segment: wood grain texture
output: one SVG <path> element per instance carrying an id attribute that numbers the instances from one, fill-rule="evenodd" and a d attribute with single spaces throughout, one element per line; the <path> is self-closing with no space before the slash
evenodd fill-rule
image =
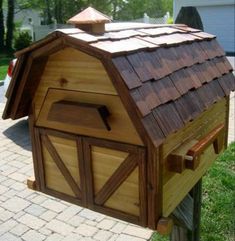
<path id="1" fill-rule="evenodd" d="M 141 142 L 145 144 L 149 137 L 148 136 L 147 132 L 144 127 L 142 122 L 141 122 L 139 113 L 137 108 L 133 100 L 130 96 L 129 91 L 122 78 L 119 71 L 115 67 L 113 63 L 108 59 L 103 57 L 102 62 L 112 82 L 115 87 L 124 107 L 127 111 L 131 120 L 137 131 L 141 139 Z"/>
<path id="2" fill-rule="evenodd" d="M 38 190 L 40 190 L 41 183 L 40 178 L 40 174 L 38 160 L 39 152 L 40 154 L 40 149 L 38 149 L 37 140 L 36 134 L 34 128 L 35 121 L 34 117 L 34 113 L 31 113 L 28 120 L 30 135 L 32 147 L 33 166 L 34 170 L 34 176 L 36 184 L 37 191 Z M 33 108 L 34 109 L 32 106 L 31 112 L 33 112 Z"/>
<path id="3" fill-rule="evenodd" d="M 172 234 L 171 232 L 170 240 L 173 241 L 180 241 L 184 240 L 191 241 L 199 241 L 200 239 L 200 223 L 202 195 L 202 179 L 199 180 L 199 181 L 192 189 L 187 195 L 184 199 L 177 207 L 174 211 L 172 216 L 174 219 L 174 226 Z"/>
<path id="4" fill-rule="evenodd" d="M 17 81 L 18 77 L 22 75 L 24 71 L 23 67 L 25 64 L 27 60 L 28 56 L 26 55 L 18 57 L 18 60 L 15 65 L 14 70 L 14 74 L 12 77 L 5 95 L 7 98 L 7 102 L 6 102 L 2 117 L 4 119 L 10 118 L 11 116 L 11 110 L 12 110 L 15 99 L 15 98 L 12 97 L 15 95 L 20 83 Z"/>
<path id="5" fill-rule="evenodd" d="M 108 180 L 123 162 L 127 157 L 130 154 L 127 152 L 119 151 L 117 150 L 104 147 L 99 147 L 94 145 L 92 146 L 91 147 L 92 165 L 94 184 L 94 189 L 95 195 L 97 194 Z"/>
<path id="6" fill-rule="evenodd" d="M 190 141 L 183 144 L 178 148 L 171 153 L 170 154 L 167 158 L 167 167 L 170 172 L 173 172 L 182 173 L 186 168 L 185 156 L 186 156 L 189 149 L 198 142 L 197 140 L 193 139 L 194 140 L 190 140 Z"/>
<path id="7" fill-rule="evenodd" d="M 55 53 L 56 52 L 64 48 L 65 47 L 64 44 L 63 37 L 61 37 L 45 45 L 41 46 L 41 47 L 36 49 L 35 51 L 31 53 L 31 55 L 33 59 L 37 59 L 42 57 L 44 56 L 48 56 Z"/>
<path id="8" fill-rule="evenodd" d="M 148 144 L 148 148 L 147 157 L 148 157 L 147 164 L 147 192 L 148 200 L 147 198 L 148 216 L 148 227 L 154 230 L 156 230 L 157 226 L 157 223 L 159 219 L 162 215 L 162 182 L 163 176 L 161 175 L 162 173 L 163 166 L 161 152 L 160 153 L 161 147 L 157 149 L 153 146 L 151 142 Z"/>
<path id="9" fill-rule="evenodd" d="M 128 215 L 135 215 L 143 225 L 146 225 L 146 200 L 144 203 L 146 196 L 141 199 L 140 195 L 146 195 L 144 191 L 142 194 L 139 192 L 146 189 L 145 177 L 141 184 L 139 178 L 144 169 L 142 170 L 145 160 L 144 149 L 131 145 L 120 143 L 111 142 L 106 140 L 101 140 L 93 138 L 84 138 L 84 144 L 86 145 L 85 150 L 87 150 L 87 160 L 86 165 L 89 170 L 87 170 L 87 177 L 89 185 L 88 190 L 93 193 L 88 195 L 93 204 L 90 204 L 90 208 L 95 209 L 100 206 L 102 206 L 108 210 L 116 210 L 125 213 Z M 144 215 L 144 216 L 140 216 L 140 212 Z M 125 201 L 125 205 L 121 204 Z"/>
<path id="10" fill-rule="evenodd" d="M 167 171 L 167 161 L 166 157 L 174 150 L 180 147 L 185 142 L 185 154 L 188 147 L 187 143 L 194 139 L 199 140 L 207 135 L 211 131 L 219 125 L 225 123 L 226 117 L 226 112 L 225 107 L 227 104 L 227 99 L 222 99 L 221 101 L 215 104 L 205 112 L 199 116 L 196 120 L 190 123 L 183 129 L 179 132 L 168 137 L 167 140 L 163 146 L 162 153 L 164 162 L 163 183 L 163 214 L 166 218 L 169 215 L 183 198 L 203 175 L 213 162 L 219 154 L 215 154 L 213 145 L 209 146 L 203 153 L 200 157 L 200 163 L 196 171 L 186 170 L 180 174 L 174 174 L 171 172 Z M 221 139 L 225 138 L 224 133 Z M 179 192 L 179 186 L 181 187 Z"/>
<path id="11" fill-rule="evenodd" d="M 42 191 L 46 193 L 50 192 L 57 197 L 68 200 L 73 203 L 84 204 L 84 194 L 79 200 L 72 199 L 76 196 L 68 183 L 62 174 L 52 157 L 43 143 L 41 145 L 41 136 L 49 136 L 50 140 L 53 144 L 54 148 L 62 160 L 63 161 L 62 165 L 65 165 L 69 174 L 74 180 L 75 183 L 72 185 L 76 186 L 82 191 L 84 190 L 82 181 L 80 181 L 80 176 L 84 175 L 84 171 L 79 164 L 82 156 L 82 152 L 81 147 L 77 148 L 77 142 L 79 142 L 80 138 L 69 134 L 47 129 L 33 128 L 37 131 L 40 142 L 40 145 L 38 145 L 37 150 L 41 157 L 38 160 L 41 185 Z"/>
<path id="12" fill-rule="evenodd" d="M 139 172 L 138 168 L 135 168 L 131 173 L 125 180 L 114 192 L 112 196 L 105 202 L 103 206 L 109 208 L 113 209 L 118 210 L 127 214 L 135 216 L 139 219 L 139 223 L 142 218 L 141 216 L 140 218 L 140 201 L 139 184 L 139 177 L 138 179 Z"/>
<path id="13" fill-rule="evenodd" d="M 47 189 L 49 189 L 68 196 L 73 197 L 75 198 L 76 196 L 70 186 L 66 180 L 58 167 L 51 156 L 46 147 L 42 143 L 43 166 L 44 170 L 40 170 L 43 174 L 44 175 L 43 182 L 44 180 L 43 192 Z"/>
<path id="14" fill-rule="evenodd" d="M 27 180 L 27 186 L 28 188 L 33 190 L 36 191 L 37 189 L 37 187 L 35 177 L 29 177 Z"/>
<path id="15" fill-rule="evenodd" d="M 82 126 L 98 129 L 110 130 L 110 127 L 107 121 L 107 117 L 109 116 L 109 112 L 105 105 L 101 105 L 91 104 L 85 103 L 68 101 L 64 100 L 62 100 L 52 104 L 51 108 L 48 114 L 48 120 L 50 121 L 54 121 L 61 122 L 65 124 L 77 125 Z"/>
<path id="16" fill-rule="evenodd" d="M 139 175 L 139 190 L 140 208 L 140 225 L 145 226 L 147 226 L 148 217 L 147 202 L 147 167 L 146 163 L 147 159 L 147 155 L 146 150 L 138 148 L 138 153 L 139 159 L 138 157 Z"/>
<path id="17" fill-rule="evenodd" d="M 24 90 L 25 85 L 27 80 L 27 76 L 29 75 L 33 62 L 33 59 L 30 57 L 29 56 L 27 60 L 26 64 L 27 63 L 23 71 L 22 75 L 21 80 L 18 84 L 18 94 L 14 99 L 14 104 L 13 102 L 11 111 L 13 116 L 16 116 L 20 101 L 20 98 Z"/>
<path id="18" fill-rule="evenodd" d="M 44 99 L 47 92 L 48 88 L 58 88 L 71 90 L 75 90 L 87 92 L 109 94 L 114 95 L 118 95 L 110 80 L 100 60 L 75 49 L 68 47 L 54 54 L 50 55 L 44 71 L 41 78 L 34 100 L 36 107 L 36 114 L 37 116 L 42 104 Z M 62 78 L 64 81 L 60 82 Z"/>
<path id="19" fill-rule="evenodd" d="M 208 110 L 203 113 L 194 121 L 189 123 L 181 130 L 169 136 L 168 137 L 164 143 L 163 148 L 163 158 L 165 158 L 175 149 L 181 145 L 186 141 L 190 140 L 191 139 L 199 139 L 205 136 L 208 132 L 212 131 L 215 127 L 224 122 L 226 116 L 225 111 L 227 103 L 226 99 L 225 98 L 220 101 L 212 106 Z"/>
<path id="20" fill-rule="evenodd" d="M 71 175 L 69 171 L 61 158 L 57 152 L 55 148 L 48 137 L 49 136 L 43 136 L 42 139 L 43 143 L 53 159 L 60 171 L 63 175 L 70 187 L 73 191 L 77 198 L 81 199 L 81 191 L 77 184 Z"/>
<path id="21" fill-rule="evenodd" d="M 129 117 L 127 112 L 124 108 L 119 97 L 118 96 L 99 94 L 82 92 L 74 91 L 61 90 L 57 89 L 49 89 L 49 90 L 44 103 L 38 119 L 36 125 L 50 128 L 68 132 L 76 134 L 88 135 L 101 138 L 115 140 L 123 142 L 136 144 L 143 145 L 141 140 Z M 111 129 L 110 131 L 100 129 L 84 127 L 85 126 L 71 125 L 62 123 L 55 121 L 48 121 L 47 117 L 50 109 L 53 103 L 65 99 L 71 101 L 102 105 L 106 106 L 110 113 L 110 116 L 106 119 Z"/>
<path id="22" fill-rule="evenodd" d="M 161 218 L 158 222 L 157 228 L 157 232 L 162 235 L 169 235 L 171 232 L 173 228 L 173 222 L 172 218 Z"/>
<path id="23" fill-rule="evenodd" d="M 223 123 L 221 124 L 220 124 L 210 132 L 203 138 L 200 140 L 187 151 L 187 155 L 191 156 L 194 158 L 191 160 L 186 160 L 186 168 L 188 168 L 194 170 L 198 167 L 199 163 L 199 159 L 200 155 L 206 148 L 212 144 L 213 144 L 214 150 L 216 154 L 219 154 L 221 150 L 223 147 L 223 142 L 220 141 L 220 146 L 219 143 L 219 135 L 224 133 L 221 132 L 224 132 L 224 123 Z"/>
<path id="24" fill-rule="evenodd" d="M 131 173 L 137 165 L 137 158 L 139 158 L 135 156 L 130 154 L 123 162 L 118 168 L 111 176 L 101 189 L 97 194 L 95 198 L 95 203 L 99 205 L 101 205 L 110 198 L 110 197 L 115 191 L 124 181 Z"/>
<path id="25" fill-rule="evenodd" d="M 204 174 L 219 154 L 215 154 L 213 145 L 210 145 L 201 155 L 200 159 L 200 163 L 198 167 L 195 171 L 186 170 L 180 174 L 175 174 L 167 170 L 168 166 L 167 161 L 167 156 L 173 151 L 182 146 L 182 150 L 186 153 L 189 147 L 188 143 L 193 140 L 199 140 L 205 137 L 211 131 L 219 125 L 226 122 L 226 110 L 227 100 L 222 98 L 222 100 L 212 106 L 212 107 L 202 114 L 194 121 L 190 123 L 183 129 L 177 133 L 172 135 L 168 137 L 162 149 L 162 154 L 164 163 L 163 178 L 163 215 L 166 217 L 171 213 L 178 204 L 196 183 Z M 222 137 L 223 143 L 223 150 L 225 146 L 225 134 L 224 131 Z"/>
<path id="26" fill-rule="evenodd" d="M 68 170 L 70 174 L 80 189 L 81 189 L 81 185 L 80 181 L 81 171 L 79 167 L 80 158 L 79 160 L 79 157 L 81 153 L 82 155 L 82 151 L 81 148 L 77 149 L 77 142 L 79 142 L 81 138 L 79 137 L 78 137 L 74 140 L 57 137 L 53 135 L 47 135 L 53 146 L 61 159 Z"/>
<path id="27" fill-rule="evenodd" d="M 183 198 L 205 173 L 217 157 L 219 155 L 215 154 L 213 146 L 209 146 L 201 156 L 200 159 L 200 163 L 198 167 L 195 171 L 190 171 L 192 170 L 185 171 L 181 174 L 175 174 L 163 187 L 163 216 L 166 217 L 170 215 L 171 213 L 180 202 Z"/>

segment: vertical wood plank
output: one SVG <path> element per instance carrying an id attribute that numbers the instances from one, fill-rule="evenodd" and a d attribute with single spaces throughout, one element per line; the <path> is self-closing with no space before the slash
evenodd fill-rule
<path id="1" fill-rule="evenodd" d="M 178 226 L 174 225 L 172 233 L 170 239 L 172 241 L 189 241 L 187 235 L 187 230 L 185 228 Z"/>
<path id="2" fill-rule="evenodd" d="M 20 103 L 21 97 L 23 93 L 24 89 L 27 79 L 28 75 L 30 72 L 31 67 L 33 62 L 33 58 L 32 57 L 28 57 L 26 65 L 24 69 L 24 74 L 23 72 L 22 78 L 19 84 L 18 91 L 16 98 L 15 97 L 11 112 L 11 118 L 15 118 L 17 114 L 18 107 Z"/>
<path id="3" fill-rule="evenodd" d="M 40 129 L 35 127 L 34 126 L 34 131 L 36 147 L 37 148 L 36 152 L 37 158 L 37 162 L 39 171 L 40 185 L 40 191 L 45 191 L 46 186 L 45 181 L 45 172 L 44 168 L 43 159 L 42 148 L 40 134 L 41 136 Z"/>
<path id="4" fill-rule="evenodd" d="M 191 192 L 194 202 L 193 213 L 193 227 L 192 231 L 189 231 L 189 237 L 191 241 L 200 241 L 200 224 L 201 214 L 202 196 L 202 179 L 199 180 L 199 181 L 194 187 Z"/>
<path id="5" fill-rule="evenodd" d="M 95 198 L 95 203 L 99 205 L 103 205 L 109 198 L 119 187 L 127 178 L 131 173 L 137 165 L 137 159 L 135 154 L 129 154 L 129 155 L 121 164 L 117 169 L 111 176 L 101 189 L 97 194 Z"/>
<path id="6" fill-rule="evenodd" d="M 64 163 L 61 159 L 55 148 L 47 135 L 43 135 L 42 138 L 43 143 L 56 164 L 62 174 L 69 185 L 76 196 L 77 198 L 81 199 L 81 191 L 77 184 L 71 175 L 71 174 Z"/>
<path id="7" fill-rule="evenodd" d="M 147 173 L 146 166 L 146 155 L 145 150 L 141 148 L 141 150 L 139 147 L 138 151 L 139 161 L 138 159 L 139 165 L 139 189 L 140 207 L 140 225 L 145 226 L 147 225 L 147 182 L 146 177 Z"/>
<path id="8" fill-rule="evenodd" d="M 39 155 L 38 152 L 40 152 L 40 149 L 38 149 L 35 133 L 34 128 L 34 122 L 35 122 L 34 118 L 34 114 L 32 113 L 30 113 L 28 122 L 29 124 L 30 135 L 32 146 L 33 163 L 34 173 L 36 184 L 36 188 L 37 190 L 41 190 L 41 184 L 39 171 L 38 159 Z"/>
<path id="9" fill-rule="evenodd" d="M 83 147 L 83 141 L 81 137 L 77 137 L 76 140 L 78 156 L 78 161 L 80 181 L 80 187 L 82 195 L 81 196 L 82 205 L 85 206 L 86 206 L 87 200 L 87 195 L 86 197 L 87 189 L 86 184 L 85 167 L 85 161 Z"/>
<path id="10" fill-rule="evenodd" d="M 228 143 L 228 137 L 229 121 L 229 117 L 230 101 L 230 96 L 227 96 L 226 99 L 226 115 L 225 119 L 226 117 L 225 128 L 225 135 L 224 140 L 225 142 L 224 141 L 225 145 L 225 149 L 227 149 Z"/>
<path id="11" fill-rule="evenodd" d="M 152 144 L 153 143 L 149 143 L 148 147 L 147 170 L 147 180 L 148 202 L 148 226 L 152 229 L 156 229 L 158 220 L 160 218 L 162 211 L 162 164 L 161 157 L 159 157 L 159 149 L 155 149 Z"/>
<path id="12" fill-rule="evenodd" d="M 193 201 L 193 206 L 189 205 L 188 208 L 186 207 L 185 211 L 182 215 L 182 218 L 178 217 L 177 216 L 178 220 L 181 224 L 175 224 L 172 231 L 170 239 L 172 241 L 200 241 L 200 220 L 201 214 L 202 194 L 202 179 L 200 179 L 190 192 L 190 196 L 192 197 Z M 187 217 L 183 217 L 183 216 L 187 215 L 186 211 L 187 212 L 191 212 L 192 211 L 193 215 L 192 224 L 187 225 L 183 220 L 187 220 Z M 191 230 L 185 227 L 190 226 L 192 226 Z M 188 209 L 192 209 L 192 210 L 188 210 Z M 187 203 L 190 204 L 190 202 Z"/>
<path id="13" fill-rule="evenodd" d="M 90 143 L 85 139 L 87 138 L 83 138 L 83 148 L 84 164 L 84 171 L 85 171 L 83 175 L 85 174 L 86 176 L 86 194 L 87 205 L 85 205 L 89 208 L 94 209 L 94 199 L 93 195 L 94 191 L 93 181 L 93 177 L 92 172 L 93 174 L 92 167 L 92 160 L 91 151 L 91 147 Z"/>

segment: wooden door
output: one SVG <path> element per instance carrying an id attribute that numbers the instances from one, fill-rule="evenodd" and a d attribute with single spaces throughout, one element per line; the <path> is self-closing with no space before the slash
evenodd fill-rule
<path id="1" fill-rule="evenodd" d="M 145 149 L 141 147 L 127 144 L 92 138 L 83 138 L 85 165 L 86 169 L 87 193 L 88 207 L 94 210 L 125 220 L 145 226 L 146 224 L 146 181 L 145 158 Z"/>
<path id="2" fill-rule="evenodd" d="M 41 186 L 42 191 L 49 194 L 68 201 L 79 204 L 85 204 L 85 200 L 83 187 L 84 187 L 80 177 L 83 175 L 82 158 L 82 152 L 81 137 L 52 130 L 40 128 L 38 132 L 40 136 L 39 139 L 40 139 L 39 148 L 41 150 L 39 158 L 39 168 Z"/>
<path id="3" fill-rule="evenodd" d="M 147 218 L 146 211 L 147 211 L 146 202 L 146 179 L 145 156 L 145 150 L 143 147 L 105 140 L 74 135 L 43 128 L 36 128 L 39 135 L 38 147 L 40 151 L 38 158 L 41 190 L 46 193 L 57 197 L 89 208 L 127 221 L 145 226 Z"/>

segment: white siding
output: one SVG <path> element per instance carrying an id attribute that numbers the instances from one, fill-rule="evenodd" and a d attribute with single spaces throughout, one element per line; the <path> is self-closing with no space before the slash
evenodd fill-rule
<path id="1" fill-rule="evenodd" d="M 197 7 L 197 9 L 202 19 L 204 27 L 204 31 L 216 35 L 218 40 L 223 47 L 226 52 L 235 52 L 235 28 L 234 23 L 235 13 L 235 9 L 234 5 L 228 5 L 226 6 L 219 6 Z"/>
<path id="2" fill-rule="evenodd" d="M 182 6 L 195 6 L 200 14 L 204 27 L 204 31 L 216 35 L 219 42 L 226 52 L 230 52 L 235 53 L 235 5 L 234 0 L 203 0 L 205 1 L 199 0 L 174 0 L 174 20 Z"/>
<path id="3" fill-rule="evenodd" d="M 192 6 L 196 7 L 201 6 L 218 6 L 233 5 L 235 4 L 234 0 L 174 0 L 174 11 L 173 9 L 174 19 L 175 19 L 182 6 Z"/>

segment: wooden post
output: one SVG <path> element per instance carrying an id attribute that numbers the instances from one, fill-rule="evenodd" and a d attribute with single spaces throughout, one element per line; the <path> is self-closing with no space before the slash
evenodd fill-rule
<path id="1" fill-rule="evenodd" d="M 199 241 L 200 239 L 200 222 L 201 210 L 202 188 L 202 179 L 200 179 L 198 183 L 195 185 L 191 191 L 173 212 L 173 215 L 175 222 L 170 238 L 171 241 Z"/>
<path id="2" fill-rule="evenodd" d="M 189 231 L 189 235 L 190 241 L 199 241 L 200 239 L 200 223 L 201 213 L 202 195 L 202 179 L 199 180 L 199 181 L 194 187 L 191 192 L 194 202 L 193 219 L 193 227 L 192 231 Z"/>

